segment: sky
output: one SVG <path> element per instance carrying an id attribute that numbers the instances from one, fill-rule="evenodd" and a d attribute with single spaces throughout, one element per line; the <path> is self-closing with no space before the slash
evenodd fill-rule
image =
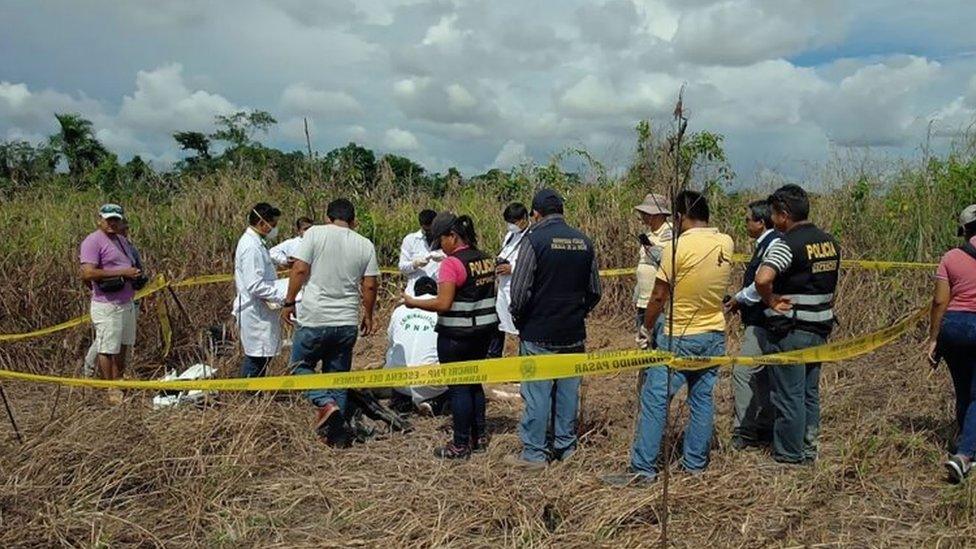
<path id="1" fill-rule="evenodd" d="M 632 157 L 637 121 L 648 118 L 658 127 L 666 124 L 682 86 L 691 129 L 719 132 L 741 184 L 769 172 L 791 177 L 842 152 L 911 159 L 926 141 L 938 150 L 963 134 L 976 119 L 976 3 L 971 0 L 591 0 L 207 0 L 0 0 L 0 138 L 38 141 L 56 130 L 55 112 L 77 112 L 93 121 L 98 138 L 124 160 L 136 154 L 163 167 L 183 157 L 171 136 L 175 131 L 214 131 L 214 116 L 246 109 L 268 110 L 280 121 L 262 141 L 285 150 L 305 149 L 303 118 L 308 118 L 313 147 L 322 153 L 354 140 L 377 151 L 405 155 L 438 172 L 454 165 L 469 174 L 531 162 L 543 163 L 568 148 L 584 148 L 611 167 L 625 166 Z"/>

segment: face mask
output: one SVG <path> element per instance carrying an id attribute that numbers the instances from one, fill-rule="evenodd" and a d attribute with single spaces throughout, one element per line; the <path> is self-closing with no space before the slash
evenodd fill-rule
<path id="1" fill-rule="evenodd" d="M 278 228 L 279 227 L 275 226 L 265 235 L 265 239 L 270 240 L 275 240 L 277 237 L 279 233 L 278 232 Z"/>
<path id="2" fill-rule="evenodd" d="M 522 231 L 522 230 L 518 225 L 511 223 L 507 223 L 507 228 L 509 232 L 514 233 L 518 233 Z"/>

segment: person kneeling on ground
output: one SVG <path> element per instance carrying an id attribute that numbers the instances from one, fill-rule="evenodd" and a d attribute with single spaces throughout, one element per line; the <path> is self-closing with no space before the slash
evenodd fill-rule
<path id="1" fill-rule="evenodd" d="M 438 317 L 437 313 L 418 309 L 412 309 L 400 304 L 392 313 L 388 329 L 388 345 L 385 368 L 398 368 L 408 366 L 434 365 L 438 363 L 438 355 L 437 346 L 438 336 L 435 330 Z M 393 408 L 399 411 L 407 407 L 412 408 L 426 415 L 440 413 L 443 407 L 446 387 L 438 386 L 407 386 L 395 388 L 393 392 Z M 436 281 L 430 277 L 424 276 L 415 281 L 413 291 L 418 300 L 431 300 L 436 298 L 438 290 Z"/>
<path id="2" fill-rule="evenodd" d="M 486 359 L 491 340 L 498 328 L 499 321 L 495 308 L 495 260 L 477 248 L 477 238 L 471 217 L 442 212 L 436 216 L 431 225 L 431 233 L 434 248 L 443 250 L 447 255 L 440 266 L 437 298 L 433 299 L 418 299 L 408 293 L 404 293 L 404 304 L 408 307 L 437 312 L 438 356 L 440 364 Z M 445 446 L 435 450 L 435 456 L 444 459 L 467 459 L 472 452 L 486 452 L 489 440 L 486 428 L 486 400 L 483 385 L 477 384 L 449 385 L 453 427 L 453 440 Z"/>
<path id="3" fill-rule="evenodd" d="M 959 234 L 965 238 L 964 245 L 946 253 L 941 260 L 936 277 L 927 350 L 929 360 L 933 368 L 938 366 L 941 357 L 945 359 L 952 379 L 955 392 L 955 408 L 958 433 L 955 453 L 944 463 L 951 480 L 958 483 L 963 481 L 971 471 L 976 447 L 976 205 L 971 205 L 964 210 L 960 216 Z"/>
<path id="4" fill-rule="evenodd" d="M 299 309 L 290 362 L 293 375 L 314 374 L 319 362 L 323 373 L 347 372 L 351 370 L 353 349 L 358 335 L 367 336 L 374 333 L 373 313 L 377 296 L 379 269 L 374 245 L 371 241 L 355 232 L 355 208 L 348 199 L 336 199 L 327 206 L 327 215 L 332 224 L 314 226 L 307 230 L 294 256 L 287 293 L 281 315 L 284 322 L 291 325 L 299 291 L 303 291 L 302 305 Z M 346 446 L 351 443 L 346 414 L 347 390 L 309 390 L 305 395 L 317 409 L 314 427 L 323 442 L 336 446 Z M 362 320 L 358 317 L 362 304 Z"/>
<path id="5" fill-rule="evenodd" d="M 725 318 L 723 312 L 723 298 L 729 283 L 734 245 L 731 237 L 708 225 L 710 214 L 706 196 L 694 191 L 682 191 L 676 198 L 676 222 L 679 233 L 676 252 L 672 262 L 671 243 L 664 247 L 661 264 L 645 317 L 645 326 L 651 331 L 668 300 L 673 287 L 673 316 L 664 331 L 664 341 L 658 343 L 658 348 L 670 351 L 679 356 L 720 356 L 725 354 Z M 708 463 L 714 424 L 713 390 L 718 376 L 718 366 L 694 370 L 676 370 L 670 377 L 664 364 L 646 368 L 640 399 L 637 427 L 632 448 L 630 468 L 626 473 L 605 476 L 602 480 L 613 485 L 643 484 L 654 481 L 659 470 L 658 460 L 665 427 L 665 417 L 671 398 L 683 384 L 687 384 L 690 415 L 685 431 L 681 464 L 683 469 L 693 474 L 703 472 Z"/>

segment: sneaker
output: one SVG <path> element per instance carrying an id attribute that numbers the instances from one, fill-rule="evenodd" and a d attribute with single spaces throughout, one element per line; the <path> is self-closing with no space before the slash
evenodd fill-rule
<path id="1" fill-rule="evenodd" d="M 451 460 L 464 459 L 469 459 L 471 451 L 467 446 L 457 446 L 452 442 L 443 447 L 436 448 L 434 451 L 434 456 L 441 459 Z"/>
<path id="2" fill-rule="evenodd" d="M 731 448 L 736 451 L 742 451 L 755 450 L 760 448 L 760 443 L 756 441 L 743 438 L 740 436 L 733 436 L 730 443 Z"/>
<path id="3" fill-rule="evenodd" d="M 652 485 L 656 480 L 656 473 L 649 474 L 643 472 L 639 472 L 630 467 L 624 472 L 605 475 L 600 477 L 601 481 L 611 486 L 622 487 L 632 487 L 643 488 Z"/>
<path id="4" fill-rule="evenodd" d="M 486 453 L 490 442 L 490 437 L 487 435 L 483 435 L 474 439 L 474 443 L 471 449 L 471 453 L 481 454 Z"/>
<path id="5" fill-rule="evenodd" d="M 561 450 L 553 450 L 553 460 L 560 462 L 565 462 L 569 461 L 572 457 L 576 453 L 577 449 L 576 447 L 572 447 L 568 448 L 565 448 Z"/>
<path id="6" fill-rule="evenodd" d="M 949 474 L 950 480 L 954 483 L 958 484 L 963 482 L 972 468 L 972 461 L 961 455 L 957 454 L 950 457 L 944 464 Z"/>
<path id="7" fill-rule="evenodd" d="M 341 412 L 338 406 L 331 402 L 321 407 L 320 407 L 316 414 L 315 431 L 322 441 L 324 443 L 330 446 L 344 448 L 351 446 L 351 434 L 347 428 Z"/>
<path id="8" fill-rule="evenodd" d="M 524 459 L 519 455 L 506 455 L 503 459 L 504 463 L 509 466 L 528 471 L 541 471 L 547 467 L 547 462 L 543 461 L 532 461 Z"/>

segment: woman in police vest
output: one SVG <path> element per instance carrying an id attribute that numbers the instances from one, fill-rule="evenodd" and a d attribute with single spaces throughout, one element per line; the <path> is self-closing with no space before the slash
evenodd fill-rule
<path id="1" fill-rule="evenodd" d="M 436 299 L 420 300 L 404 295 L 405 306 L 437 312 L 438 354 L 440 364 L 485 359 L 493 336 L 498 329 L 499 320 L 495 302 L 495 259 L 477 249 L 477 238 L 471 217 L 442 212 L 437 215 L 431 225 L 431 235 L 434 249 L 441 248 L 448 256 L 441 264 L 438 276 L 438 294 Z M 449 391 L 453 420 L 453 440 L 444 447 L 436 449 L 435 456 L 446 459 L 465 459 L 473 452 L 485 452 L 488 442 L 485 424 L 486 399 L 482 384 L 450 385 Z"/>

